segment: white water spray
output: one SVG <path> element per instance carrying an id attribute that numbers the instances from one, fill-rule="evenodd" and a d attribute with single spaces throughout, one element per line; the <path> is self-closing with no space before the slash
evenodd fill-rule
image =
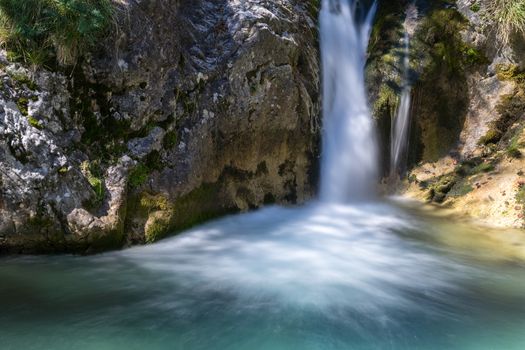
<path id="1" fill-rule="evenodd" d="M 368 11 L 364 11 L 356 0 L 323 0 L 320 18 L 321 32 L 321 43 L 323 74 L 323 121 L 324 125 L 323 140 L 323 156 L 321 174 L 321 200 L 327 202 L 347 202 L 351 200 L 362 200 L 374 195 L 378 175 L 378 165 L 376 137 L 366 95 L 364 71 L 366 60 L 368 43 L 373 19 L 377 6 L 375 2 Z"/>

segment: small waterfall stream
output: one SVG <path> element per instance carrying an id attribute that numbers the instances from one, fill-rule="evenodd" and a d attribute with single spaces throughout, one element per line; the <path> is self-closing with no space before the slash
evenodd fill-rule
<path id="1" fill-rule="evenodd" d="M 408 155 L 409 139 L 411 117 L 410 113 L 411 107 L 411 100 L 412 88 L 410 78 L 410 40 L 414 30 L 414 23 L 417 16 L 417 9 L 413 3 L 407 8 L 404 26 L 405 33 L 403 40 L 402 67 L 402 90 L 398 107 L 395 117 L 392 121 L 391 131 L 390 164 L 390 175 L 391 179 L 402 177 L 406 169 Z"/>
<path id="2" fill-rule="evenodd" d="M 392 122 L 391 135 L 391 162 L 390 167 L 392 176 L 398 175 L 401 176 L 405 169 L 407 157 L 407 153 L 409 141 L 410 113 L 411 101 L 411 95 L 412 89 L 410 85 L 409 78 L 410 61 L 409 56 L 409 46 L 410 38 L 407 30 L 405 31 L 404 44 L 403 70 L 404 68 L 403 86 L 400 101 L 396 115 Z"/>

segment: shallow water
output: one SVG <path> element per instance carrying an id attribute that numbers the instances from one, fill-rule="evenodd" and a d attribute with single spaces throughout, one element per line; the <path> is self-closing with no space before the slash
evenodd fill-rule
<path id="1" fill-rule="evenodd" d="M 525 349 L 525 266 L 523 262 L 523 232 L 494 232 L 393 204 L 368 203 L 357 206 L 311 205 L 307 207 L 288 209 L 275 207 L 210 223 L 154 245 L 88 257 L 20 257 L 0 259 L 0 349 L 13 349 L 328 349 Z"/>

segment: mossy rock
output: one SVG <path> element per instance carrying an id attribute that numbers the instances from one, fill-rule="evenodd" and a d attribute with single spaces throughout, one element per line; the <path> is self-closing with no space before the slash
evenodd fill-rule
<path id="1" fill-rule="evenodd" d="M 503 135 L 499 130 L 495 129 L 490 129 L 485 135 L 478 140 L 478 144 L 481 145 L 495 144 L 500 141 L 500 140 Z"/>
<path id="2" fill-rule="evenodd" d="M 434 162 L 447 154 L 457 143 L 463 127 L 469 104 L 468 87 L 466 72 L 487 62 L 482 53 L 464 43 L 460 33 L 468 25 L 468 21 L 455 9 L 442 2 L 438 2 L 431 8 L 419 27 L 412 42 L 414 51 L 420 56 L 417 62 L 421 72 L 418 80 L 413 89 L 413 104 L 412 113 L 414 120 L 411 130 L 410 141 L 409 163 L 414 164 L 421 161 L 428 162 Z"/>
<path id="3" fill-rule="evenodd" d="M 173 225 L 174 213 L 173 211 L 157 211 L 150 214 L 147 221 L 145 225 L 145 239 L 146 243 L 152 243 L 157 241 L 167 236 L 169 232 Z"/>

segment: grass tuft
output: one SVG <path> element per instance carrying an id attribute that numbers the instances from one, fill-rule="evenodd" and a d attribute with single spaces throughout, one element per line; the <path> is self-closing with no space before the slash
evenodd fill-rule
<path id="1" fill-rule="evenodd" d="M 113 21 L 114 6 L 111 0 L 0 0 L 0 41 L 7 50 L 13 53 L 11 58 L 21 58 L 24 62 L 36 66 L 42 66 L 54 59 L 63 65 L 74 65 L 80 56 L 93 47 L 103 35 L 107 33 L 110 25 Z"/>
<path id="2" fill-rule="evenodd" d="M 518 33 L 525 34 L 525 0 L 490 0 L 487 5 L 487 14 L 496 22 L 497 30 L 497 34 L 503 45 L 507 45 L 509 42 L 513 34 Z"/>

